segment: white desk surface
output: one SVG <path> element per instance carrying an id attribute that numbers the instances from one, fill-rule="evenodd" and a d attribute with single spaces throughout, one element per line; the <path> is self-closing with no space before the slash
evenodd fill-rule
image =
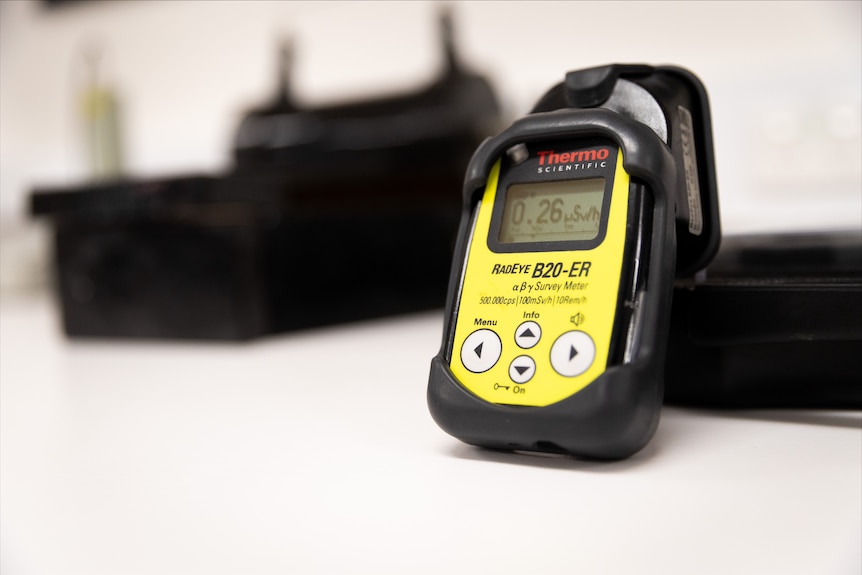
<path id="1" fill-rule="evenodd" d="M 322 573 L 433 574 L 859 574 L 862 570 L 862 412 L 792 411 L 727 412 L 666 408 L 656 437 L 647 448 L 628 460 L 610 463 L 486 451 L 462 444 L 436 427 L 425 406 L 428 363 L 439 345 L 443 314 L 433 312 L 272 337 L 243 344 L 192 344 L 65 340 L 59 332 L 57 314 L 48 297 L 4 297 L 0 302 L 0 567 L 2 575 L 249 574 Z"/>

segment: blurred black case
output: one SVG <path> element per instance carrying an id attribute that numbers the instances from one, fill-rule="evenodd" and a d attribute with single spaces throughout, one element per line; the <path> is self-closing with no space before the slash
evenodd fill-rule
<path id="1" fill-rule="evenodd" d="M 266 334 L 443 307 L 458 221 L 462 175 L 475 147 L 496 128 L 500 112 L 494 93 L 483 77 L 465 71 L 456 61 L 448 14 L 441 19 L 445 64 L 435 81 L 414 93 L 320 108 L 296 106 L 289 91 L 289 51 L 282 52 L 280 89 L 273 101 L 244 115 L 233 143 L 234 165 L 227 174 L 95 182 L 63 189 L 38 189 L 31 195 L 31 214 L 50 219 L 55 233 L 55 269 L 64 329 L 69 336 L 240 340 Z"/>
<path id="2" fill-rule="evenodd" d="M 716 259 L 698 279 L 675 287 L 666 369 L 665 403 L 709 407 L 754 408 L 862 408 L 862 233 L 844 233 L 731 236 L 724 238 Z"/>

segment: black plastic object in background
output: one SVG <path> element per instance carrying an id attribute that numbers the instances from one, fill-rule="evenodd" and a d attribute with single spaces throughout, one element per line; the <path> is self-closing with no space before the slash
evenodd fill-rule
<path id="1" fill-rule="evenodd" d="M 832 233 L 816 234 L 783 234 L 729 237 L 724 240 L 722 249 L 702 279 L 675 288 L 667 363 L 666 403 L 712 407 L 757 408 L 862 408 L 862 233 Z"/>
<path id="2" fill-rule="evenodd" d="M 73 188 L 36 190 L 31 199 L 31 213 L 51 219 L 55 230 L 57 280 L 65 331 L 72 336 L 234 339 L 442 307 L 460 211 L 460 191 L 463 174 L 473 150 L 497 125 L 500 109 L 487 81 L 462 69 L 455 56 L 450 18 L 445 13 L 441 20 L 445 65 L 435 83 L 414 93 L 327 108 L 305 109 L 293 104 L 289 88 L 289 51 L 283 54 L 279 92 L 273 102 L 247 114 L 239 126 L 234 146 L 235 166 L 224 175 L 91 183 Z"/>
<path id="3" fill-rule="evenodd" d="M 268 285 L 261 255 L 265 247 L 265 230 L 273 219 L 263 200 L 231 200 L 218 177 L 190 176 L 160 180 L 111 182 L 67 190 L 41 190 L 31 197 L 31 211 L 36 215 L 50 217 L 54 233 L 55 276 L 64 329 L 70 336 L 217 339 L 245 339 L 267 331 Z"/>

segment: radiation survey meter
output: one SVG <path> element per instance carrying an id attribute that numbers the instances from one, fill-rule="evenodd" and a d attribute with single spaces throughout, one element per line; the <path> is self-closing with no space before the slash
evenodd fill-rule
<path id="1" fill-rule="evenodd" d="M 717 250 L 720 236 L 709 108 L 705 88 L 693 74 L 680 68 L 637 65 L 612 65 L 573 72 L 543 96 L 532 112 L 495 137 L 485 141 L 474 154 L 465 177 L 463 213 L 449 287 L 443 343 L 432 363 L 428 388 L 428 405 L 433 418 L 448 433 L 470 444 L 499 449 L 563 453 L 590 458 L 618 459 L 639 451 L 655 433 L 662 405 L 663 375 L 673 284 L 705 267 Z"/>

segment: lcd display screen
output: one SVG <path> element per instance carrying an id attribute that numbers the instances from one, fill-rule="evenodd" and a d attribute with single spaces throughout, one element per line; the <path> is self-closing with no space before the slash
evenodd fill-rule
<path id="1" fill-rule="evenodd" d="M 500 244 L 565 241 L 582 241 L 596 239 L 599 233 L 605 189 L 605 178 L 586 179 L 550 182 L 515 184 L 508 188 L 500 227 L 499 240 Z"/>

